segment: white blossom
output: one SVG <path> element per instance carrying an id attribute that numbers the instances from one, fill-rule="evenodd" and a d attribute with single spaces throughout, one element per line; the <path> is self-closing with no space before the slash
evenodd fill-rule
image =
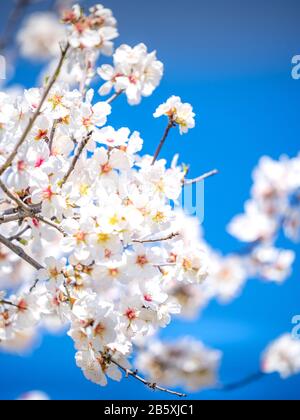
<path id="1" fill-rule="evenodd" d="M 146 350 L 141 351 L 137 359 L 137 365 L 142 371 L 146 373 L 150 380 L 159 383 L 174 387 L 180 386 L 190 391 L 198 391 L 204 388 L 209 388 L 215 385 L 217 380 L 216 375 L 221 357 L 221 352 L 206 348 L 202 343 L 188 337 L 174 342 L 167 342 L 155 341 L 150 343 Z"/>
<path id="2" fill-rule="evenodd" d="M 163 73 L 163 64 L 157 60 L 155 51 L 148 53 L 147 47 L 143 44 L 139 44 L 132 48 L 127 45 L 121 45 L 115 52 L 113 58 L 114 66 L 104 65 L 98 69 L 98 73 L 105 82 L 101 87 L 99 91 L 100 95 L 107 95 L 114 88 L 116 92 L 124 91 L 128 99 L 129 104 L 136 105 L 141 102 L 142 97 L 150 96 L 160 83 Z"/>
<path id="3" fill-rule="evenodd" d="M 37 60 L 44 60 L 59 55 L 60 51 L 59 45 L 64 40 L 66 35 L 64 27 L 59 22 L 56 15 L 50 12 L 35 12 L 28 17 L 19 31 L 17 35 L 17 40 L 20 47 L 20 52 L 25 58 Z"/>
<path id="4" fill-rule="evenodd" d="M 159 106 L 154 114 L 155 119 L 164 115 L 168 117 L 173 123 L 179 125 L 180 133 L 183 134 L 187 133 L 189 129 L 195 128 L 195 114 L 191 105 L 187 103 L 182 103 L 181 98 L 176 96 L 173 96 L 167 100 L 167 102 Z"/>
<path id="5" fill-rule="evenodd" d="M 300 341 L 294 338 L 289 334 L 285 334 L 276 340 L 267 348 L 262 357 L 262 369 L 264 373 L 269 373 L 278 372 L 283 379 L 285 379 L 300 372 Z"/>

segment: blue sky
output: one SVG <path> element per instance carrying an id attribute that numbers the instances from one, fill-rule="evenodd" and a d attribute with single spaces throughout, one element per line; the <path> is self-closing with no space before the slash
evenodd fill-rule
<path id="1" fill-rule="evenodd" d="M 118 20 L 121 37 L 116 44 L 145 42 L 151 49 L 157 49 L 159 58 L 165 63 L 165 77 L 160 87 L 151 98 L 145 99 L 139 107 L 129 107 L 123 98 L 116 102 L 110 122 L 117 127 L 126 126 L 141 132 L 145 142 L 145 152 L 153 153 L 164 128 L 164 122 L 151 118 L 156 106 L 174 93 L 194 105 L 197 115 L 197 128 L 183 138 L 174 132 L 163 152 L 169 160 L 176 151 L 180 153 L 181 160 L 191 164 L 191 177 L 217 167 L 221 174 L 205 183 L 205 215 L 204 227 L 207 240 L 213 247 L 226 253 L 238 249 L 240 245 L 226 233 L 226 225 L 235 214 L 241 212 L 251 186 L 251 171 L 263 154 L 277 159 L 281 154 L 296 155 L 299 149 L 299 116 L 300 82 L 291 78 L 291 58 L 300 52 L 300 3 L 296 0 L 242 0 L 184 0 L 172 0 L 144 2 L 136 0 L 103 0 L 106 6 L 112 8 Z M 282 240 L 281 246 L 294 248 L 298 253 L 293 275 L 283 286 L 267 284 L 254 279 L 249 281 L 240 299 L 227 306 L 221 306 L 213 302 L 204 312 L 201 318 L 191 323 L 176 321 L 161 334 L 165 338 L 173 338 L 189 334 L 224 352 L 221 381 L 230 382 L 257 371 L 259 364 L 259 354 L 269 342 L 280 334 L 292 330 L 291 319 L 296 314 L 300 314 L 300 247 Z M 49 336 L 43 338 L 40 345 L 33 353 L 22 358 L 0 354 L 0 399 L 13 398 L 30 389 L 41 389 L 56 399 L 137 399 L 166 398 L 166 395 L 152 392 L 130 379 L 125 379 L 121 384 L 111 383 L 104 390 L 86 381 L 75 365 L 73 344 L 67 337 Z M 243 389 L 230 393 L 207 391 L 190 395 L 190 398 L 203 399 L 258 398 L 281 399 L 300 397 L 300 376 L 282 382 L 275 374 Z M 14 81 L 29 87 L 34 83 L 39 67 L 21 60 L 17 62 Z M 0 5 L 2 20 L 10 2 Z M 41 1 L 38 8 L 47 8 L 48 1 Z"/>

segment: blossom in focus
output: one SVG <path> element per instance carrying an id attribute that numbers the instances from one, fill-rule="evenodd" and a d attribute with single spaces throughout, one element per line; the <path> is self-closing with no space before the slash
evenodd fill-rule
<path id="1" fill-rule="evenodd" d="M 164 115 L 169 117 L 170 121 L 179 126 L 180 131 L 181 135 L 187 133 L 189 129 L 195 128 L 195 114 L 191 105 L 187 103 L 182 103 L 181 98 L 176 96 L 173 96 L 167 100 L 167 102 L 159 106 L 154 114 L 154 118 L 158 118 Z"/>
<path id="2" fill-rule="evenodd" d="M 92 49 L 94 48 L 100 50 L 105 55 L 112 55 L 113 51 L 113 40 L 118 37 L 118 32 L 116 26 L 116 21 L 111 10 L 103 7 L 103 6 L 99 4 L 89 9 L 91 10 L 89 15 L 85 15 L 83 11 L 79 5 L 75 5 L 71 10 L 67 10 L 63 12 L 62 21 L 67 25 L 68 35 L 68 40 L 72 48 L 86 49 Z"/>
<path id="3" fill-rule="evenodd" d="M 105 82 L 99 90 L 100 95 L 107 95 L 113 88 L 117 92 L 125 91 L 129 104 L 136 105 L 141 102 L 142 97 L 150 96 L 160 83 L 163 73 L 163 64 L 157 60 L 155 51 L 148 53 L 147 47 L 143 44 L 139 44 L 132 48 L 126 44 L 121 46 L 114 52 L 114 65 L 103 65 L 98 69 L 98 73 Z"/>

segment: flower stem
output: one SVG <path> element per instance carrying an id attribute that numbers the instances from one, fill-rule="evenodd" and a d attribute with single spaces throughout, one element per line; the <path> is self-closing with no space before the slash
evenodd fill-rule
<path id="1" fill-rule="evenodd" d="M 155 153 L 153 158 L 152 165 L 154 165 L 161 151 L 168 136 L 171 129 L 172 128 L 174 127 L 174 124 L 172 120 L 170 119 L 167 127 L 161 140 Z"/>

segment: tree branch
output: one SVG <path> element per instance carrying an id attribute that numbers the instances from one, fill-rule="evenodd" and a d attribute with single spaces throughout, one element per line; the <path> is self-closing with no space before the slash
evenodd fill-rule
<path id="1" fill-rule="evenodd" d="M 138 240 L 134 240 L 131 242 L 136 243 L 141 243 L 139 244 L 148 243 L 154 243 L 166 241 L 171 240 L 180 235 L 178 234 L 180 233 L 172 233 L 166 237 L 156 239 Z"/>
<path id="2" fill-rule="evenodd" d="M 131 376 L 145 385 L 149 388 L 153 390 L 155 390 L 167 393 L 182 398 L 187 396 L 186 394 L 170 390 L 159 385 L 148 381 L 139 375 L 137 371 L 133 371 L 124 367 L 118 362 L 111 357 L 109 357 L 108 361 L 115 365 L 123 371 L 126 375 L 126 377 Z"/>
<path id="3" fill-rule="evenodd" d="M 21 230 L 21 231 L 14 235 L 8 238 L 9 241 L 20 240 L 22 235 L 27 232 L 27 231 L 31 229 L 31 226 L 27 225 L 26 227 Z"/>
<path id="4" fill-rule="evenodd" d="M 53 123 L 49 138 L 49 142 L 48 144 L 50 152 L 51 153 L 53 145 L 53 143 L 57 127 L 58 121 L 59 120 L 55 120 Z"/>
<path id="5" fill-rule="evenodd" d="M 18 205 L 18 207 L 23 209 L 28 212 L 29 211 L 31 211 L 30 207 L 25 204 L 17 195 L 13 194 L 3 182 L 0 178 L 0 187 L 7 196 Z"/>
<path id="6" fill-rule="evenodd" d="M 239 381 L 234 383 L 223 385 L 221 385 L 219 389 L 226 392 L 230 392 L 245 387 L 262 379 L 266 374 L 260 371 L 255 373 L 254 373 Z"/>
<path id="7" fill-rule="evenodd" d="M 119 90 L 121 91 L 117 92 L 114 94 L 108 99 L 107 100 L 106 102 L 109 104 L 113 103 L 119 96 L 121 96 L 124 91 L 123 90 Z"/>
<path id="8" fill-rule="evenodd" d="M 174 125 L 174 122 L 173 122 L 170 117 L 168 124 L 168 125 L 161 140 L 155 153 L 153 158 L 152 165 L 155 163 L 160 153 L 167 138 L 172 127 L 173 129 Z"/>
<path id="9" fill-rule="evenodd" d="M 70 176 L 74 170 L 79 159 L 84 149 L 87 145 L 93 133 L 94 132 L 90 132 L 86 137 L 86 138 L 82 140 L 82 141 L 78 147 L 70 166 L 69 169 L 64 177 L 60 182 L 59 185 L 62 187 L 68 180 Z"/>
<path id="10" fill-rule="evenodd" d="M 208 178 L 218 174 L 219 172 L 219 171 L 215 169 L 200 176 L 194 179 L 186 180 L 183 181 L 183 185 L 186 186 L 195 184 L 203 181 Z"/>
<path id="11" fill-rule="evenodd" d="M 70 46 L 68 43 L 67 45 L 62 51 L 60 60 L 54 74 L 50 80 L 46 89 L 36 110 L 34 114 L 30 119 L 26 127 L 24 132 L 11 153 L 8 157 L 5 163 L 1 166 L 0 171 L 0 176 L 10 167 L 17 154 L 20 147 L 24 143 L 34 124 L 39 115 L 43 105 L 47 98 L 53 86 L 57 80 L 59 76 L 62 67 L 66 56 Z"/>
<path id="12" fill-rule="evenodd" d="M 5 300 L 0 300 L 0 305 L 6 305 L 14 307 L 19 309 L 20 307 L 17 305 L 12 303 L 12 302 Z"/>
<path id="13" fill-rule="evenodd" d="M 14 244 L 10 242 L 7 238 L 0 234 L 0 243 L 1 243 L 8 248 L 22 259 L 25 261 L 37 270 L 43 269 L 44 267 L 31 257 L 27 254 L 25 252 L 21 247 Z"/>
<path id="14" fill-rule="evenodd" d="M 47 219 L 42 216 L 38 215 L 37 214 L 36 219 L 37 219 L 42 222 L 55 229 L 61 233 L 62 235 L 66 236 L 66 234 L 62 228 L 55 223 L 50 220 Z"/>

